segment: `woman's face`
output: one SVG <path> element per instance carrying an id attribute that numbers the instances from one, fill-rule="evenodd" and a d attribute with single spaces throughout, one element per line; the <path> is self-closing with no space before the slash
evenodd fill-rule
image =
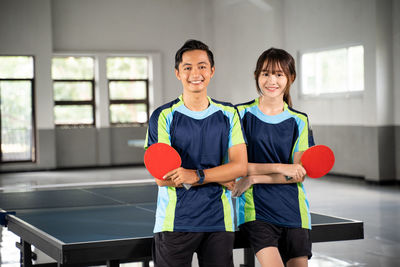
<path id="1" fill-rule="evenodd" d="M 263 93 L 264 96 L 273 98 L 280 97 L 283 99 L 283 97 L 288 81 L 287 77 L 279 64 L 275 66 L 275 69 L 267 69 L 268 62 L 265 61 L 261 72 L 258 78 L 258 84 Z"/>

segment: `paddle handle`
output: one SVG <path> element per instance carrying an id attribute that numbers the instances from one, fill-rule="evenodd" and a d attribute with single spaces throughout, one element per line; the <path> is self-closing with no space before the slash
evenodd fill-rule
<path id="1" fill-rule="evenodd" d="M 285 176 L 286 181 L 289 181 L 293 179 L 293 177 L 287 176 Z M 303 167 L 303 163 L 302 163 L 300 158 L 300 163 Z M 307 174 L 306 173 L 306 175 L 307 175 Z"/>
<path id="2" fill-rule="evenodd" d="M 184 183 L 182 184 L 185 189 L 188 190 L 193 186 L 190 184 Z"/>
<path id="3" fill-rule="evenodd" d="M 286 181 L 289 181 L 293 179 L 293 177 L 287 176 L 285 176 Z"/>

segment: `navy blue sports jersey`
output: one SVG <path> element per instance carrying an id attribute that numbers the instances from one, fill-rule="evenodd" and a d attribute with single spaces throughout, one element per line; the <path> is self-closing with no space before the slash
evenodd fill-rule
<path id="1" fill-rule="evenodd" d="M 180 154 L 182 161 L 182 167 L 188 169 L 206 169 L 216 167 L 227 162 L 229 148 L 237 144 L 244 143 L 244 139 L 239 116 L 235 107 L 228 103 L 224 103 L 208 98 L 210 104 L 207 109 L 197 112 L 189 110 L 184 103 L 181 95 L 179 98 L 156 109 L 151 116 L 145 144 L 145 148 L 155 143 L 161 142 L 171 145 Z M 224 187 L 216 183 L 210 183 L 204 185 L 193 187 L 189 190 L 183 188 L 167 187 L 159 187 L 155 226 L 154 232 L 170 231 L 185 232 L 201 232 L 234 231 L 234 211 L 231 198 L 231 192 Z"/>
<path id="2" fill-rule="evenodd" d="M 237 106 L 242 121 L 245 134 L 248 144 L 248 161 L 251 163 L 281 163 L 286 164 L 293 163 L 293 157 L 295 152 L 303 151 L 313 145 L 313 139 L 309 127 L 307 115 L 291 108 L 285 103 L 283 112 L 277 115 L 271 116 L 264 114 L 258 107 L 259 103 L 257 98 L 253 101 L 243 104 Z M 237 201 L 238 225 L 251 221 L 258 220 L 262 220 L 277 225 L 287 227 L 301 227 L 311 229 L 311 224 L 309 210 L 309 205 L 306 197 L 305 190 L 302 183 L 295 183 L 291 184 L 256 184 L 250 187 Z"/>

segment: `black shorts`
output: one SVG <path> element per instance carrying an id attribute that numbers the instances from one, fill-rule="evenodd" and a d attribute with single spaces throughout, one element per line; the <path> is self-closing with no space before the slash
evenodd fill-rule
<path id="1" fill-rule="evenodd" d="M 284 263 L 293 258 L 307 256 L 309 260 L 312 256 L 311 248 L 312 244 L 310 236 L 310 230 L 302 228 L 295 228 L 281 227 L 262 221 L 257 220 L 243 224 L 238 228 L 246 235 L 255 253 L 264 248 L 269 247 L 277 247 Z"/>
<path id="2" fill-rule="evenodd" d="M 203 232 L 199 233 L 195 232 L 161 232 L 155 234 L 153 245 L 153 259 L 155 267 L 191 267 L 193 255 L 196 251 L 200 267 L 233 267 L 233 256 L 234 232 Z"/>

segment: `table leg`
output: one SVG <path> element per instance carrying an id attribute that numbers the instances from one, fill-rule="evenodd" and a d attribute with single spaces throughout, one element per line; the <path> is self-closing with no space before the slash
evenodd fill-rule
<path id="1" fill-rule="evenodd" d="M 107 263 L 107 267 L 119 267 L 119 260 L 108 260 Z"/>
<path id="2" fill-rule="evenodd" d="M 31 244 L 21 239 L 21 241 L 22 247 L 20 251 L 21 259 L 20 264 L 21 262 L 21 267 L 32 267 L 32 255 Z"/>
<path id="3" fill-rule="evenodd" d="M 255 259 L 253 251 L 251 248 L 244 248 L 244 264 L 241 264 L 240 267 L 254 267 L 255 265 Z"/>
<path id="4" fill-rule="evenodd" d="M 151 260 L 151 258 L 147 258 L 149 259 L 145 259 L 143 262 L 143 267 L 149 267 L 150 266 L 149 263 Z"/>

